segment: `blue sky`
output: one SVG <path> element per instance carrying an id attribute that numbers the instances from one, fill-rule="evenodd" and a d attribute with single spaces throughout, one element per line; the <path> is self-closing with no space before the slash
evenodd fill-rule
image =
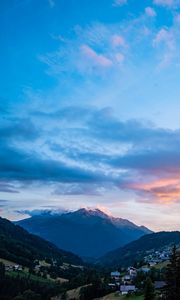
<path id="1" fill-rule="evenodd" d="M 1 30 L 0 39 L 1 49 L 0 62 L 1 66 L 0 79 L 2 84 L 0 94 L 0 214 L 13 220 L 25 217 L 17 211 L 52 208 L 65 209 L 76 209 L 80 207 L 98 207 L 118 216 L 127 218 L 139 224 L 143 224 L 155 230 L 179 229 L 180 197 L 180 117 L 180 0 L 152 0 L 148 1 L 126 0 L 37 0 L 3 0 L 0 4 L 0 20 Z"/>

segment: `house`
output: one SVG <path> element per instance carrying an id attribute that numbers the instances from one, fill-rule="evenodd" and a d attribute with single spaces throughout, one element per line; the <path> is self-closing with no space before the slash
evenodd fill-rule
<path id="1" fill-rule="evenodd" d="M 41 265 L 39 264 L 37 265 L 35 265 L 34 270 L 35 268 L 35 272 L 39 272 L 41 268 Z"/>
<path id="2" fill-rule="evenodd" d="M 169 254 L 164 252 L 160 254 L 160 259 L 164 261 L 169 259 Z"/>
<path id="3" fill-rule="evenodd" d="M 128 284 L 131 283 L 131 276 L 130 275 L 126 275 L 122 277 L 122 281 L 124 284 Z"/>
<path id="4" fill-rule="evenodd" d="M 18 265 L 14 265 L 14 267 L 13 267 L 15 271 L 22 271 L 22 266 Z"/>
<path id="5" fill-rule="evenodd" d="M 126 295 L 130 293 L 134 293 L 136 290 L 136 289 L 135 285 L 120 285 L 120 292 L 122 295 Z"/>
<path id="6" fill-rule="evenodd" d="M 130 277 L 133 278 L 137 276 L 137 272 L 136 268 L 132 267 L 129 267 L 128 270 Z"/>
<path id="7" fill-rule="evenodd" d="M 166 286 L 166 282 L 164 281 L 155 281 L 154 284 L 155 289 L 162 289 Z"/>
<path id="8" fill-rule="evenodd" d="M 8 271 L 12 271 L 13 269 L 13 265 L 5 265 L 5 270 Z"/>
<path id="9" fill-rule="evenodd" d="M 156 261 L 149 261 L 149 265 L 150 267 L 154 267 L 157 263 Z"/>
<path id="10" fill-rule="evenodd" d="M 120 278 L 120 272 L 116 271 L 112 272 L 111 273 L 111 278 L 115 280 L 119 280 Z"/>

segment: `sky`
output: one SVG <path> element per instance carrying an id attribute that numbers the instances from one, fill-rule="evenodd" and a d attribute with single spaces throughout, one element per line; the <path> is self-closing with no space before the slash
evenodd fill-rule
<path id="1" fill-rule="evenodd" d="M 27 212 L 49 209 L 57 210 L 74 210 L 83 207 L 99 208 L 116 216 L 128 219 L 139 225 L 144 225 L 155 231 L 164 230 L 180 230 L 180 60 L 180 0 L 11 0 L 0 0 L 0 80 L 1 84 L 0 95 L 0 215 L 11 220 L 17 220 L 28 216 Z"/>

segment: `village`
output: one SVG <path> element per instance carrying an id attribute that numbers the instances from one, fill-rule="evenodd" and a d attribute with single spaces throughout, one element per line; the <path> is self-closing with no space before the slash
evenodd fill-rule
<path id="1" fill-rule="evenodd" d="M 147 254 L 144 258 L 144 264 L 138 267 L 129 266 L 127 269 L 122 269 L 121 272 L 117 270 L 111 272 L 110 275 L 111 280 L 108 284 L 112 289 L 116 289 L 122 295 L 128 295 L 137 293 L 140 291 L 140 287 L 143 286 L 145 278 L 151 276 L 157 270 L 159 275 L 154 282 L 154 288 L 160 292 L 165 286 L 166 284 L 164 280 L 162 280 L 161 272 L 163 268 L 167 266 L 168 262 L 171 252 L 172 248 L 170 247 L 166 247 L 158 251 L 150 250 L 152 251 L 147 251 Z M 143 281 L 139 282 L 139 279 Z"/>

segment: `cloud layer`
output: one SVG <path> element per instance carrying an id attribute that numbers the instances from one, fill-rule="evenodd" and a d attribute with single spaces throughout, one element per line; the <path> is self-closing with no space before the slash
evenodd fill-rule
<path id="1" fill-rule="evenodd" d="M 12 36 L 10 27 L 4 22 L 2 26 L 6 31 L 6 49 L 13 49 L 10 54 L 6 50 L 6 59 L 1 62 L 6 65 L 1 79 L 4 87 L 1 91 L 0 106 L 0 189 L 3 198 L 11 201 L 11 208 L 18 210 L 36 208 L 48 205 L 72 206 L 78 208 L 81 204 L 100 205 L 122 210 L 131 215 L 140 208 L 141 217 L 154 215 L 153 209 L 158 207 L 162 218 L 164 207 L 172 205 L 174 217 L 180 201 L 180 156 L 179 152 L 180 142 L 179 103 L 180 91 L 179 79 L 180 73 L 179 62 L 180 44 L 180 29 L 179 0 L 161 0 L 145 1 L 127 0 L 104 0 L 104 6 L 98 1 L 89 1 L 88 5 L 83 1 L 48 1 L 42 2 L 26 1 L 20 5 L 16 0 L 12 12 L 10 7 L 4 3 L 3 8 L 11 23 L 11 14 L 15 15 L 16 24 L 10 24 L 17 34 Z M 28 14 L 29 18 L 19 18 Z"/>
<path id="2" fill-rule="evenodd" d="M 180 142 L 180 131 L 158 128 L 149 124 L 135 120 L 121 121 L 115 117 L 109 108 L 99 109 L 88 106 L 68 106 L 61 109 L 50 112 L 35 111 L 31 112 L 31 119 L 23 127 L 24 119 L 16 120 L 17 127 L 1 126 L 0 168 L 1 184 L 1 191 L 14 193 L 19 191 L 12 185 L 17 182 L 27 184 L 34 182 L 44 182 L 48 184 L 57 183 L 53 193 L 64 195 L 103 195 L 107 189 L 125 189 L 143 193 L 157 201 L 166 198 L 173 201 L 179 199 L 179 182 L 180 156 L 179 152 Z M 41 129 L 44 124 L 48 124 L 47 128 Z M 8 117 L 5 123 L 9 124 Z"/>

